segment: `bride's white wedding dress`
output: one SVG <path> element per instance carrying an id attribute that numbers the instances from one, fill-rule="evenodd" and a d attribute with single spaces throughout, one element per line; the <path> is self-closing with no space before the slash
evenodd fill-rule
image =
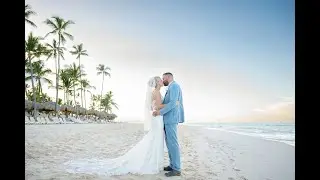
<path id="1" fill-rule="evenodd" d="M 109 176 L 116 175 L 122 175 L 130 173 L 133 174 L 156 174 L 160 172 L 163 168 L 164 154 L 164 131 L 163 116 L 158 116 L 156 117 L 152 117 L 151 122 L 151 127 L 149 131 L 143 138 L 140 142 L 139 142 L 131 149 L 123 155 L 114 159 L 101 159 L 101 157 L 98 157 L 90 159 L 82 159 L 74 160 L 64 163 L 66 170 L 71 173 L 77 173 L 96 174 Z"/>

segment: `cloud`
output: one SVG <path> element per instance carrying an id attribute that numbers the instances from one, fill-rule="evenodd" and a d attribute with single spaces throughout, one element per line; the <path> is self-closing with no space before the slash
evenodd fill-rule
<path id="1" fill-rule="evenodd" d="M 272 104 L 269 105 L 263 108 L 258 108 L 254 109 L 249 113 L 245 115 L 239 116 L 230 117 L 222 119 L 220 120 L 222 121 L 235 122 L 294 122 L 295 120 L 295 103 L 293 99 L 294 98 L 285 98 L 286 101 L 282 101 Z"/>
<path id="2" fill-rule="evenodd" d="M 267 110 L 258 108 L 257 109 L 253 109 L 253 111 L 258 112 L 265 112 Z"/>

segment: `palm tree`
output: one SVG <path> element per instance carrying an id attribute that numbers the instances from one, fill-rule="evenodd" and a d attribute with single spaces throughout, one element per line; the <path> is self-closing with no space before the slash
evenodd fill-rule
<path id="1" fill-rule="evenodd" d="M 27 4 L 26 6 L 25 4 L 25 22 L 29 24 L 34 27 L 37 27 L 34 22 L 33 22 L 30 20 L 29 19 L 30 15 L 36 15 L 36 12 L 35 12 L 31 10 L 31 6 Z"/>
<path id="2" fill-rule="evenodd" d="M 40 95 L 37 93 L 36 92 L 37 100 L 38 101 L 47 102 L 51 101 L 51 97 L 50 97 L 45 93 L 44 93 Z M 32 91 L 27 91 L 27 98 L 28 100 L 32 100 L 33 95 Z"/>
<path id="3" fill-rule="evenodd" d="M 76 55 L 76 59 L 80 60 L 79 61 L 79 67 L 81 66 L 80 59 L 81 56 L 88 56 L 87 52 L 88 51 L 83 49 L 83 45 L 82 43 L 79 45 L 74 45 L 73 47 L 73 51 L 71 51 L 69 52 L 73 55 Z M 80 82 L 81 94 L 81 107 L 83 107 L 83 100 L 82 89 L 82 85 Z M 81 74 L 79 78 L 80 80 L 81 82 Z"/>
<path id="4" fill-rule="evenodd" d="M 95 110 L 97 100 L 97 96 L 91 93 L 91 103 L 89 108 L 93 110 Z"/>
<path id="5" fill-rule="evenodd" d="M 37 119 L 36 116 L 36 96 L 35 92 L 34 79 L 32 63 L 32 58 L 33 60 L 36 56 L 38 52 L 37 53 L 38 48 L 40 45 L 40 37 L 34 37 L 31 31 L 28 36 L 28 38 L 25 42 L 25 49 L 26 57 L 27 57 L 30 70 L 32 86 L 33 97 L 34 115 L 35 119 Z"/>
<path id="6" fill-rule="evenodd" d="M 38 64 L 36 62 L 36 67 L 42 66 L 43 69 L 44 67 L 45 66 L 43 61 L 41 61 L 41 57 L 43 56 L 47 56 L 49 52 L 46 47 L 47 46 L 45 46 L 41 44 L 40 43 L 37 47 L 37 49 L 35 53 L 35 57 L 37 57 L 39 59 Z M 42 92 L 41 83 L 42 82 L 39 82 L 38 87 L 41 92 L 40 91 L 39 91 L 38 95 L 39 95 L 39 101 L 44 100 L 45 96 L 42 96 L 44 95 L 39 93 L 43 93 Z M 47 69 L 44 71 L 49 70 L 49 72 L 45 72 L 45 76 L 47 74 L 51 74 L 51 70 L 49 69 Z M 50 84 L 51 84 L 51 80 L 46 81 Z M 34 67 L 34 65 L 31 66 Z"/>
<path id="7" fill-rule="evenodd" d="M 90 85 L 89 83 L 91 83 L 86 79 L 82 79 L 81 81 L 80 79 L 81 91 L 83 90 L 84 94 L 84 98 L 85 110 L 86 108 L 86 92 L 87 92 L 91 93 L 89 89 L 96 89 L 95 87 Z"/>
<path id="8" fill-rule="evenodd" d="M 46 37 L 51 34 L 57 35 L 58 37 L 58 47 L 57 45 L 58 51 L 57 50 L 58 55 L 57 57 L 58 61 L 57 65 L 58 69 L 55 71 L 57 72 L 56 77 L 56 98 L 55 111 L 57 112 L 58 99 L 59 83 L 60 64 L 60 52 L 59 50 L 61 46 L 65 44 L 66 40 L 65 36 L 69 38 L 71 40 L 73 40 L 73 36 L 65 31 L 71 24 L 74 24 L 74 22 L 70 20 L 65 21 L 64 19 L 57 16 L 53 16 L 52 19 L 53 20 L 47 19 L 44 23 L 46 24 L 53 29 L 51 32 L 47 33 Z"/>
<path id="9" fill-rule="evenodd" d="M 74 98 L 74 102 L 76 105 L 76 91 L 75 87 L 78 85 L 79 81 L 79 77 L 82 75 L 84 75 L 83 71 L 81 70 L 79 66 L 76 65 L 76 63 L 72 63 L 72 64 L 68 66 L 67 64 L 66 68 L 67 66 L 67 72 L 69 75 L 71 79 L 73 89 L 74 93 L 73 91 Z"/>
<path id="10" fill-rule="evenodd" d="M 95 95 L 90 92 L 91 94 L 91 100 L 92 104 L 90 105 L 90 109 L 93 109 L 94 110 L 97 106 L 98 110 L 101 110 L 101 105 L 100 107 L 101 103 L 101 98 L 102 100 L 101 95 Z"/>
<path id="11" fill-rule="evenodd" d="M 55 69 L 56 75 L 58 74 L 57 71 L 58 69 L 57 64 L 57 60 L 58 54 L 64 61 L 64 51 L 67 49 L 64 47 L 58 47 L 57 41 L 54 38 L 52 44 L 47 43 L 45 44 L 48 51 L 48 56 L 47 54 L 48 58 L 46 59 L 54 58 L 55 60 Z"/>
<path id="12" fill-rule="evenodd" d="M 98 70 L 97 75 L 101 75 L 102 73 L 102 83 L 101 96 L 102 98 L 103 88 L 104 80 L 104 76 L 108 76 L 111 77 L 111 74 L 107 71 L 112 69 L 109 69 L 111 68 L 104 66 L 106 65 L 100 64 L 96 67 L 97 72 Z M 101 108 L 101 101 L 100 103 L 100 110 Z"/>
<path id="13" fill-rule="evenodd" d="M 62 82 L 61 87 L 64 91 L 64 102 L 68 102 L 66 103 L 69 104 L 69 97 L 71 90 L 72 86 L 73 88 L 73 83 L 71 77 L 71 76 L 67 69 L 62 69 L 60 72 L 60 78 Z"/>
<path id="14" fill-rule="evenodd" d="M 114 107 L 118 109 L 118 105 L 114 102 L 113 97 L 112 91 L 110 91 L 102 98 L 101 103 L 102 101 L 102 107 L 103 105 L 104 109 L 107 113 L 111 112 L 112 114 L 112 107 Z"/>
<path id="15" fill-rule="evenodd" d="M 33 70 L 33 74 L 35 79 L 38 83 L 38 93 L 39 95 L 43 94 L 42 89 L 41 81 L 43 81 L 50 84 L 53 82 L 49 79 L 45 77 L 53 72 L 50 69 L 46 68 L 45 67 L 44 63 L 41 59 L 40 61 L 33 62 L 31 66 Z M 31 68 L 29 68 L 25 71 L 28 73 L 31 73 Z M 27 76 L 26 79 L 27 80 L 31 80 L 31 76 Z"/>

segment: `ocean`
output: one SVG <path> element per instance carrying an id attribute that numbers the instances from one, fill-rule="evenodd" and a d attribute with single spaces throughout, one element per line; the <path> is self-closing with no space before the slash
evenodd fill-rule
<path id="1" fill-rule="evenodd" d="M 213 129 L 245 135 L 251 136 L 268 140 L 281 142 L 293 146 L 295 146 L 295 124 L 293 123 L 189 123 L 183 125 L 190 126 L 202 126 L 207 129 Z"/>

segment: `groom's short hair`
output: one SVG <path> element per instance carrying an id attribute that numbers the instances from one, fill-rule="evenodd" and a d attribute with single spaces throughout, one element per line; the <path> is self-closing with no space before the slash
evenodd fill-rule
<path id="1" fill-rule="evenodd" d="M 167 72 L 162 75 L 169 75 L 173 77 L 173 74 L 169 72 Z"/>

